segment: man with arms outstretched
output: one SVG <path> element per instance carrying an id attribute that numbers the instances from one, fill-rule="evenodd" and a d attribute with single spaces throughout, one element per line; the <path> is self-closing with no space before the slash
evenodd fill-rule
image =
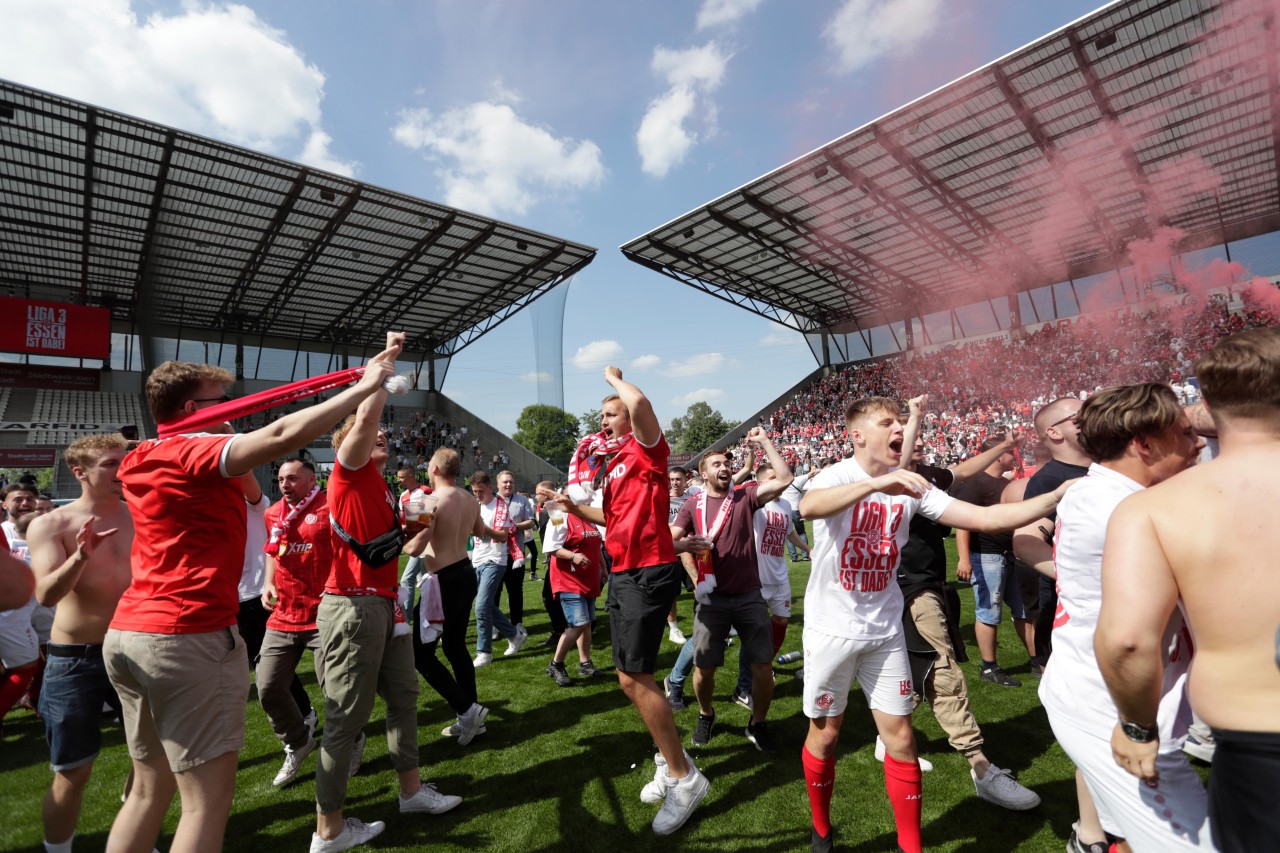
<path id="1" fill-rule="evenodd" d="M 847 433 L 854 446 L 854 455 L 816 474 L 800 505 L 803 516 L 816 522 L 813 566 L 806 592 L 803 644 L 805 656 L 804 711 L 811 724 L 802 755 L 814 823 L 812 845 L 815 851 L 833 850 L 830 809 L 838 737 L 851 684 L 856 679 L 862 686 L 879 733 L 886 746 L 885 779 L 897 826 L 899 846 L 907 853 L 920 852 L 921 775 L 911 723 L 913 687 L 901 623 L 903 599 L 895 577 L 911 519 L 918 511 L 942 524 L 976 530 L 1013 529 L 1052 510 L 1059 497 L 1058 491 L 1024 503 L 979 507 L 952 498 L 917 474 L 897 469 L 903 458 L 903 431 L 897 401 L 877 396 L 854 401 L 846 410 Z"/>
<path id="2" fill-rule="evenodd" d="M 254 432 L 241 435 L 194 433 L 142 442 L 123 461 L 119 474 L 134 526 L 130 585 L 121 598 L 103 644 L 108 675 L 121 699 L 125 731 L 135 775 L 134 785 L 112 828 L 107 844 L 108 853 L 152 850 L 175 790 L 181 795 L 182 813 L 170 851 L 221 851 L 234 788 L 238 754 L 243 745 L 249 668 L 244 644 L 235 628 L 246 535 L 245 499 L 239 476 L 307 446 L 379 388 L 392 375 L 398 346 L 371 359 L 360 382 L 319 404 L 290 414 Z M 157 423 L 173 422 L 223 400 L 234 377 L 223 368 L 170 361 L 155 367 L 144 385 L 151 414 Z"/>
<path id="3" fill-rule="evenodd" d="M 129 553 L 133 538 L 133 521 L 122 498 L 122 486 L 116 475 L 128 449 L 126 440 L 117 433 L 80 437 L 67 448 L 63 458 L 81 486 L 81 498 L 33 521 L 28 536 L 33 569 L 37 577 L 36 599 L 41 605 L 56 608 L 39 708 L 45 725 L 54 779 L 43 803 L 44 847 L 50 853 L 69 853 L 86 787 L 101 744 L 100 728 L 104 702 L 119 710 L 119 700 L 107 677 L 102 654 L 104 637 L 121 595 L 130 583 Z"/>
<path id="4" fill-rule="evenodd" d="M 641 797 L 653 803 L 652 788 L 664 802 L 652 825 L 655 833 L 666 836 L 682 826 L 709 791 L 709 785 L 682 747 L 670 704 L 652 675 L 670 607 L 680 587 L 681 571 L 669 526 L 669 489 L 666 469 L 670 451 L 651 404 L 639 388 L 624 380 L 620 369 L 610 365 L 603 374 L 616 393 L 603 399 L 601 414 L 602 429 L 610 439 L 605 451 L 614 453 L 604 472 L 603 510 L 576 503 L 556 493 L 543 490 L 540 495 L 580 518 L 606 527 L 606 545 L 613 561 L 607 604 L 611 626 L 614 662 L 622 689 L 635 706 L 659 750 L 656 777 Z M 688 539 L 706 549 L 706 541 L 692 536 Z"/>
<path id="5" fill-rule="evenodd" d="M 1280 610 L 1276 555 L 1280 552 L 1280 527 L 1274 518 L 1280 495 L 1280 327 L 1245 331 L 1220 342 L 1197 362 L 1195 372 L 1218 434 L 1219 456 L 1121 501 L 1109 523 L 1102 565 L 1102 604 L 1095 640 L 1096 657 L 1120 717 L 1110 741 L 1116 762 L 1149 785 L 1160 784 L 1156 730 L 1167 722 L 1158 714 L 1162 673 L 1161 633 L 1180 601 L 1195 645 L 1188 692 L 1195 711 L 1212 729 L 1217 743 L 1209 785 L 1209 813 L 1213 841 L 1223 853 L 1280 849 L 1280 809 L 1276 809 L 1276 792 L 1280 785 L 1280 675 L 1277 644 Z"/>

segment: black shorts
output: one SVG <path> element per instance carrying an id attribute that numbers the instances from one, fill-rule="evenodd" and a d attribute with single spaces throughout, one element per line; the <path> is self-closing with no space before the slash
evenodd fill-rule
<path id="1" fill-rule="evenodd" d="M 1280 849 L 1280 809 L 1276 808 L 1275 796 L 1280 787 L 1280 733 L 1262 733 L 1222 730 L 1212 729 L 1216 744 L 1208 789 L 1210 825 L 1214 843 L 1221 853 L 1235 853 Z"/>
<path id="2" fill-rule="evenodd" d="M 742 652 L 749 664 L 768 664 L 772 659 L 773 647 L 771 620 L 768 607 L 758 588 L 745 593 L 735 594 L 712 592 L 707 602 L 697 607 L 694 621 L 695 665 L 700 668 L 715 668 L 723 665 L 726 643 L 731 627 L 738 631 Z"/>
<path id="3" fill-rule="evenodd" d="M 680 588 L 680 575 L 685 573 L 679 562 L 616 572 L 611 575 L 607 603 L 611 629 L 614 666 L 619 672 L 653 674 L 662 639 L 667 631 L 667 616 Z"/>

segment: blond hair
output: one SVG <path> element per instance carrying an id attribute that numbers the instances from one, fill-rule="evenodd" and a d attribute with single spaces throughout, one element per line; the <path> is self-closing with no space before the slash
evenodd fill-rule
<path id="1" fill-rule="evenodd" d="M 146 379 L 145 392 L 150 413 L 157 424 L 173 420 L 181 415 L 183 405 L 205 382 L 229 385 L 234 382 L 234 376 L 226 369 L 212 365 L 169 360 L 158 365 Z"/>
<path id="2" fill-rule="evenodd" d="M 353 413 L 341 422 L 335 429 L 331 436 L 331 444 L 334 449 L 338 450 L 348 434 L 353 428 L 355 424 L 357 416 Z"/>
<path id="3" fill-rule="evenodd" d="M 434 452 L 429 463 L 430 468 L 437 469 L 442 476 L 455 480 L 460 471 L 460 458 L 458 453 L 451 448 L 441 447 Z"/>
<path id="4" fill-rule="evenodd" d="M 118 433 L 103 433 L 82 436 L 71 443 L 64 452 L 64 460 L 70 470 L 87 467 L 101 456 L 104 451 L 119 449 L 127 449 L 128 443 L 126 439 Z"/>
<path id="5" fill-rule="evenodd" d="M 894 418 L 898 418 L 901 410 L 901 404 L 896 400 L 881 396 L 871 396 L 855 400 L 848 405 L 845 412 L 845 423 L 849 424 L 866 416 L 884 411 L 892 414 Z"/>

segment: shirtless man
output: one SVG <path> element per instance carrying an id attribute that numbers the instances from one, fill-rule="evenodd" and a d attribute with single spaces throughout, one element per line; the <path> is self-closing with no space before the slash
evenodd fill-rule
<path id="1" fill-rule="evenodd" d="M 51 853 L 66 853 L 70 851 L 87 784 L 101 744 L 100 726 L 104 701 L 120 711 L 120 702 L 108 679 L 102 657 L 102 643 L 120 596 L 130 584 L 130 550 L 133 538 L 133 521 L 122 498 L 122 486 L 116 473 L 127 451 L 127 441 L 117 433 L 80 437 L 65 450 L 64 459 L 81 486 L 81 497 L 73 502 L 33 521 L 28 534 L 33 570 L 37 578 L 36 597 L 42 606 L 57 606 L 48 649 L 49 657 L 39 703 L 49 744 L 54 778 L 43 804 L 44 848 Z"/>
<path id="2" fill-rule="evenodd" d="M 417 613 L 407 614 L 413 629 L 415 667 L 426 681 L 455 711 L 457 721 L 442 732 L 447 736 L 456 736 L 460 745 L 468 745 L 476 735 L 487 731 L 484 722 L 490 709 L 478 704 L 475 671 L 466 641 L 471 609 L 477 594 L 477 578 L 467 554 L 467 538 L 472 535 L 479 537 L 489 532 L 482 524 L 479 505 L 473 495 L 455 485 L 461 464 L 457 451 L 441 447 L 430 457 L 429 472 L 434 490 L 427 503 L 435 506 L 428 531 L 417 535 L 406 544 L 405 553 L 413 557 L 424 556 L 425 575 L 432 574 L 439 585 L 444 621 L 443 632 L 434 639 L 423 642 L 421 620 Z M 442 645 L 449 667 L 440 662 L 435 653 L 438 645 Z"/>
<path id="3" fill-rule="evenodd" d="M 1274 516 L 1280 498 L 1280 327 L 1248 330 L 1220 342 L 1197 362 L 1195 372 L 1218 433 L 1219 457 L 1123 500 L 1111 518 L 1103 558 L 1103 602 L 1095 639 L 1096 657 L 1120 717 L 1111 739 L 1116 762 L 1149 785 L 1158 785 L 1156 726 L 1162 669 L 1160 634 L 1180 600 L 1196 645 L 1188 688 L 1192 706 L 1213 730 L 1217 744 L 1209 787 L 1209 813 L 1213 841 L 1223 853 L 1280 849 L 1280 810 L 1275 809 L 1275 791 L 1280 782 L 1280 671 L 1277 667 L 1277 628 L 1280 624 L 1280 590 L 1275 571 L 1280 535 Z"/>

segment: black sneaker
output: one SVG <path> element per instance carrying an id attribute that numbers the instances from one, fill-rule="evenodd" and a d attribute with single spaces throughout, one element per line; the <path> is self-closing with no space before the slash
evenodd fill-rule
<path id="1" fill-rule="evenodd" d="M 1021 682 L 1009 676 L 1000 666 L 996 665 L 989 668 L 982 668 L 980 675 L 980 679 L 1005 687 L 1022 687 Z"/>
<path id="2" fill-rule="evenodd" d="M 812 853 L 833 853 L 834 849 L 834 829 L 832 826 L 827 836 L 820 836 L 815 828 L 811 830 L 811 849 Z"/>
<path id="3" fill-rule="evenodd" d="M 564 687 L 570 686 L 572 682 L 566 671 L 565 667 L 563 663 L 557 663 L 553 661 L 548 666 L 546 670 L 547 674 L 552 677 L 559 686 Z"/>
<path id="4" fill-rule="evenodd" d="M 748 740 L 755 745 L 758 750 L 765 753 L 773 753 L 775 748 L 773 740 L 769 732 L 765 720 L 758 723 L 751 723 L 747 725 L 745 733 Z"/>
<path id="5" fill-rule="evenodd" d="M 580 663 L 577 670 L 578 677 L 595 678 L 602 678 L 606 675 L 597 669 L 591 659 Z"/>
<path id="6" fill-rule="evenodd" d="M 673 712 L 685 710 L 687 706 L 683 696 L 682 687 L 673 687 L 669 676 L 663 680 L 664 691 Z"/>
<path id="7" fill-rule="evenodd" d="M 703 746 L 708 744 L 713 734 L 713 729 L 716 717 L 714 713 L 709 716 L 699 714 L 692 740 L 693 746 Z"/>

